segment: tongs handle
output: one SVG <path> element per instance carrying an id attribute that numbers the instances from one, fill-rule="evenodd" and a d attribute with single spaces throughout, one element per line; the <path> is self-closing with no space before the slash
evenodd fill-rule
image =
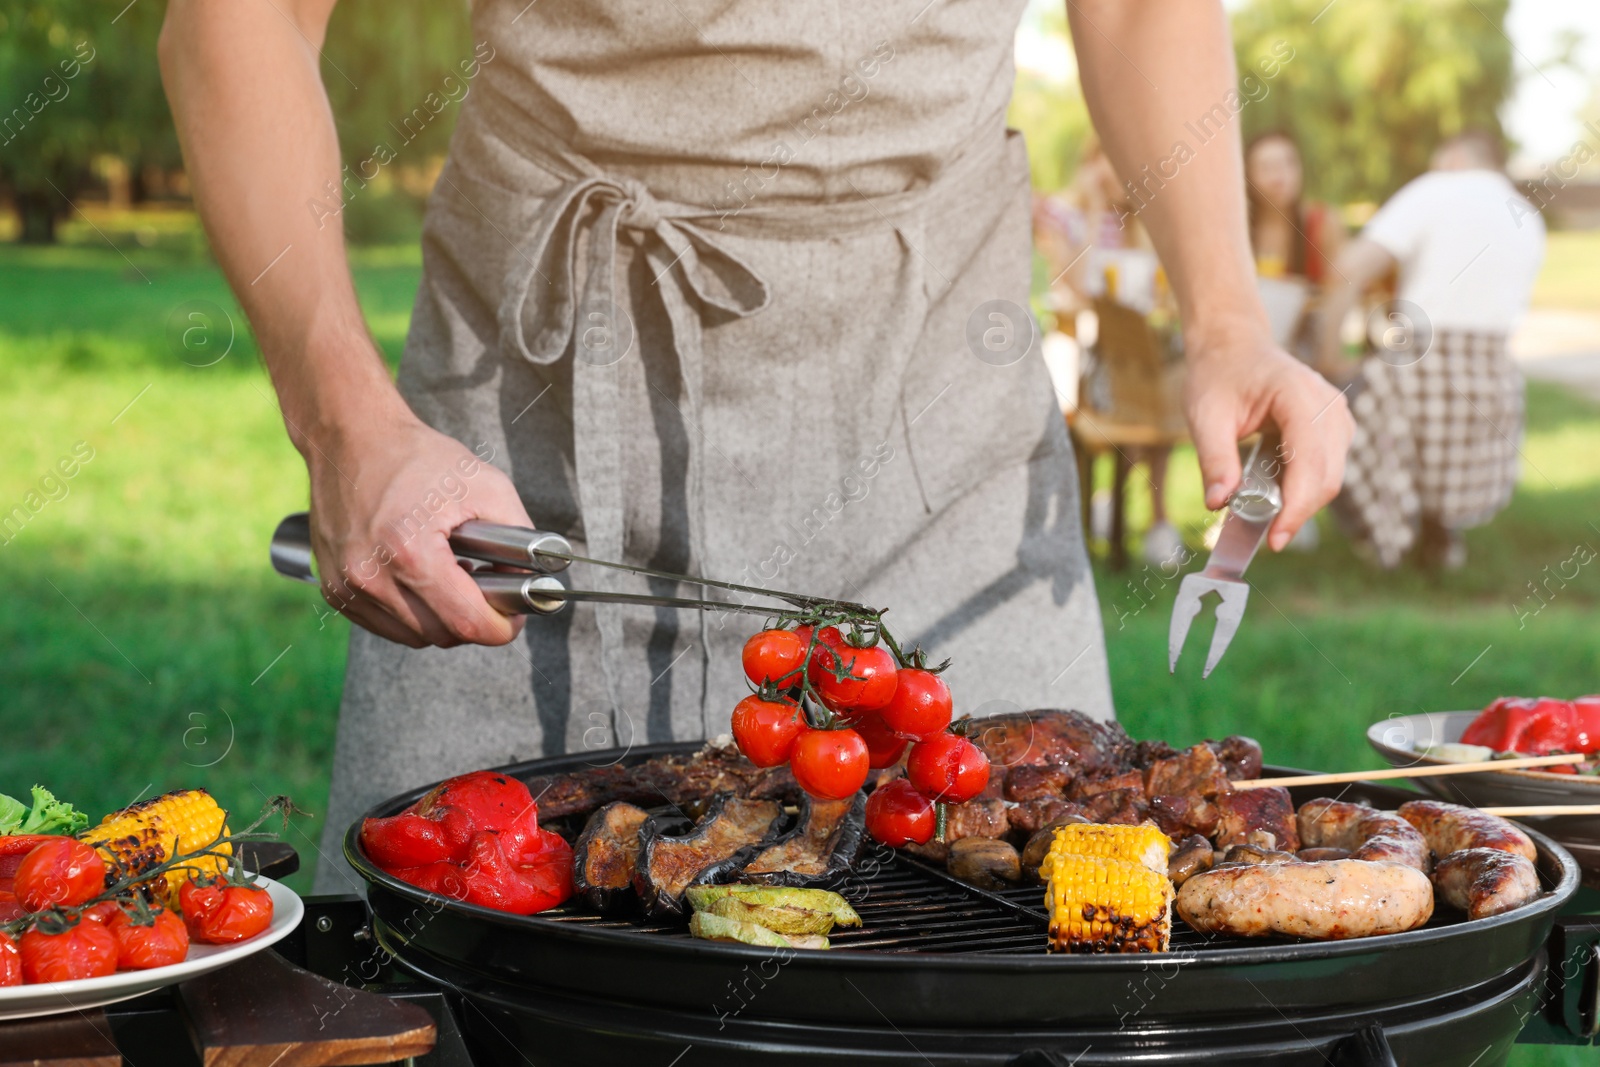
<path id="1" fill-rule="evenodd" d="M 544 574 L 555 573 L 566 569 L 571 561 L 572 549 L 566 538 L 556 533 L 471 519 L 455 528 L 448 539 L 452 549 L 460 556 L 489 563 L 518 567 Z"/>

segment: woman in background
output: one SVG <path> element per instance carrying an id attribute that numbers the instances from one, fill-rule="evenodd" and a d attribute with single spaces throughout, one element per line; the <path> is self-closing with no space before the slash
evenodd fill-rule
<path id="1" fill-rule="evenodd" d="M 1277 299 L 1294 299 L 1300 304 L 1296 320 L 1277 338 L 1287 350 L 1308 362 L 1314 362 L 1318 302 L 1333 260 L 1345 243 L 1341 220 L 1327 204 L 1304 199 L 1304 167 L 1298 145 L 1289 133 L 1277 129 L 1259 135 L 1246 144 L 1245 167 L 1250 241 L 1266 304 L 1271 308 Z M 1320 541 L 1315 520 L 1306 523 L 1290 544 L 1303 552 L 1315 549 Z M 1280 287 L 1285 283 L 1301 290 L 1298 294 Z"/>
<path id="2" fill-rule="evenodd" d="M 1291 134 L 1273 130 L 1253 138 L 1244 150 L 1249 232 L 1258 275 L 1262 278 L 1295 280 L 1306 284 L 1310 301 L 1295 337 L 1306 336 L 1308 347 L 1314 331 L 1305 328 L 1315 311 L 1315 299 L 1324 284 L 1332 262 L 1344 244 L 1343 224 L 1328 204 L 1304 199 L 1304 174 L 1301 153 Z"/>

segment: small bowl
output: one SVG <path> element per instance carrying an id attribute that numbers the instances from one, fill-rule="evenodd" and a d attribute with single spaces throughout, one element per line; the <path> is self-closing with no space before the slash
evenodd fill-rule
<path id="1" fill-rule="evenodd" d="M 1600 778 L 1561 774 L 1529 769 L 1509 769 L 1410 779 L 1412 785 L 1426 793 L 1451 802 L 1481 807 L 1569 804 L 1600 804 Z M 1468 725 L 1481 713 L 1473 711 L 1444 711 L 1392 717 L 1372 724 L 1367 731 L 1368 742 L 1393 766 L 1448 765 L 1452 762 L 1420 754 L 1420 749 L 1458 741 Z M 1517 818 L 1565 845 L 1584 869 L 1586 885 L 1600 884 L 1600 815 L 1530 816 Z"/>

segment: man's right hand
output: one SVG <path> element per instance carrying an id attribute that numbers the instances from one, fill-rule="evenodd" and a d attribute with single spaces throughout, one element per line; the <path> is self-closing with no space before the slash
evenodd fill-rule
<path id="1" fill-rule="evenodd" d="M 353 430 L 303 445 L 311 480 L 312 541 L 324 598 L 349 619 L 376 634 L 411 647 L 507 644 L 519 634 L 524 620 L 495 612 L 457 561 L 448 543 L 449 532 L 471 518 L 530 528 L 533 524 L 509 478 L 456 440 L 426 426 L 406 410 Z"/>

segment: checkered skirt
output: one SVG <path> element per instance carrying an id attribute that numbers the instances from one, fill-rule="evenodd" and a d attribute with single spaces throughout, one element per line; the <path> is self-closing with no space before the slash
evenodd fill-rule
<path id="1" fill-rule="evenodd" d="M 1523 381 L 1503 334 L 1438 330 L 1420 358 L 1384 352 L 1367 358 L 1349 399 L 1356 429 L 1349 452 L 1339 510 L 1354 537 L 1386 568 L 1393 568 L 1416 543 L 1424 518 L 1453 531 L 1484 524 L 1509 502 L 1518 474 L 1524 415 Z"/>

